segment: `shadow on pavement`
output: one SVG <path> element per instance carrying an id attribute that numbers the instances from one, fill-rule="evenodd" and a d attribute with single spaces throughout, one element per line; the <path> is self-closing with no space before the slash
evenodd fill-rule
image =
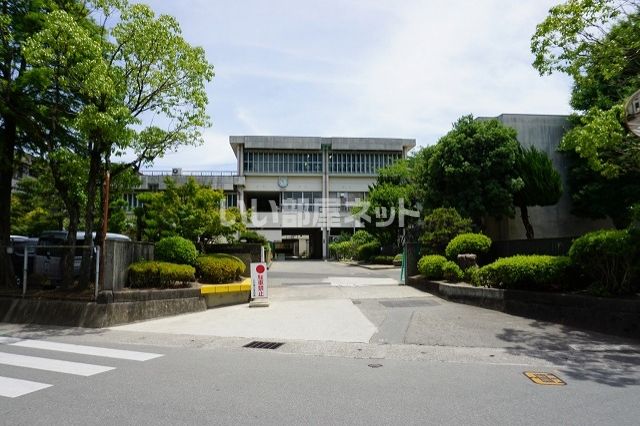
<path id="1" fill-rule="evenodd" d="M 640 385 L 640 342 L 562 326 L 559 334 L 556 327 L 553 333 L 545 331 L 547 323 L 535 321 L 529 324 L 534 330 L 505 329 L 495 337 L 501 340 L 513 344 L 506 347 L 507 352 L 513 355 L 525 355 L 541 359 L 559 366 L 568 379 L 594 382 L 613 387 L 623 387 Z"/>

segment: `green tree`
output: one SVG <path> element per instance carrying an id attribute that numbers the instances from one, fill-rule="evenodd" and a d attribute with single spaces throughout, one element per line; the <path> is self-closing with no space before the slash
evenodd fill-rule
<path id="1" fill-rule="evenodd" d="M 40 139 L 42 131 L 42 122 L 48 118 L 43 112 L 40 104 L 34 94 L 34 90 L 39 83 L 34 66 L 27 61 L 24 54 L 24 47 L 27 40 L 42 29 L 43 23 L 48 15 L 57 10 L 64 10 L 75 16 L 81 16 L 85 13 L 84 2 L 69 0 L 1 0 L 0 5 L 0 246 L 9 244 L 11 209 L 11 180 L 13 175 L 16 152 L 23 152 L 29 149 L 33 141 Z M 11 261 L 4 250 L 0 250 L 0 285 L 13 286 L 15 279 Z"/>
<path id="2" fill-rule="evenodd" d="M 446 247 L 452 239 L 461 234 L 472 232 L 472 219 L 464 218 L 453 208 L 437 208 L 428 214 L 424 219 L 424 230 L 423 234 L 420 238 L 420 242 L 422 246 L 422 254 L 433 254 L 444 255 Z"/>
<path id="3" fill-rule="evenodd" d="M 385 246 L 392 246 L 396 252 L 401 244 L 402 230 L 412 218 L 407 212 L 416 211 L 413 180 L 409 161 L 401 160 L 379 170 L 376 183 L 370 186 L 367 201 L 360 206 L 354 207 L 354 213 L 363 217 L 367 216 L 372 219 L 365 222 L 366 230 L 372 234 Z M 366 205 L 366 212 L 361 211 Z"/>
<path id="4" fill-rule="evenodd" d="M 143 229 L 141 233 L 146 240 L 154 242 L 166 237 L 179 236 L 190 240 L 201 247 L 210 242 L 215 241 L 218 237 L 233 238 L 235 234 L 246 230 L 245 221 L 236 207 L 224 210 L 219 209 L 224 196 L 223 192 L 199 184 L 191 177 L 184 185 L 178 186 L 171 178 L 165 180 L 166 189 L 159 192 L 151 192 L 140 194 L 137 199 L 143 203 L 143 207 L 136 211 Z"/>
<path id="5" fill-rule="evenodd" d="M 87 206 L 84 211 L 84 230 L 89 233 L 93 231 L 96 217 L 102 218 L 101 209 L 95 209 L 102 178 L 108 172 L 115 176 L 131 167 L 137 168 L 182 145 L 202 143 L 201 129 L 210 124 L 205 110 L 207 102 L 205 85 L 213 76 L 213 67 L 206 61 L 203 49 L 190 46 L 182 37 L 179 24 L 173 17 L 166 15 L 156 16 L 148 6 L 138 4 L 130 5 L 124 0 L 95 0 L 94 25 L 88 25 L 61 10 L 49 15 L 43 30 L 29 40 L 28 57 L 31 62 L 40 67 L 48 69 L 44 94 L 59 91 L 79 96 L 81 103 L 73 112 L 73 119 L 66 123 L 82 140 L 77 149 L 88 161 L 87 179 L 83 180 Z M 91 251 L 89 247 L 83 254 L 82 283 L 88 283 L 89 262 Z M 128 164 L 122 165 L 113 164 L 112 157 L 118 157 L 125 152 L 133 152 L 136 158 Z M 96 239 L 99 243 L 103 238 L 99 226 Z"/>
<path id="6" fill-rule="evenodd" d="M 583 160 L 573 170 L 579 174 L 574 180 L 571 187 L 574 203 L 583 205 L 576 208 L 576 213 L 597 217 L 604 212 L 615 220 L 618 226 L 622 224 L 621 218 L 629 215 L 630 205 L 639 202 L 640 198 L 626 200 L 630 203 L 623 207 L 612 201 L 607 191 L 601 190 L 614 182 L 630 182 L 640 171 L 640 139 L 631 134 L 625 126 L 625 115 L 623 104 L 628 97 L 640 88 L 640 16 L 638 12 L 640 4 L 637 0 L 570 0 L 551 9 L 547 18 L 539 24 L 532 40 L 532 50 L 535 55 L 534 67 L 543 75 L 559 72 L 569 75 L 574 81 L 570 105 L 578 112 L 572 118 L 574 126 L 564 137 L 561 146 L 563 150 L 574 154 Z M 638 193 L 636 189 L 626 187 L 626 195 Z M 586 173 L 585 167 L 589 168 L 595 173 Z M 590 207 L 583 203 L 589 199 Z M 594 180 L 584 180 L 589 175 Z"/>
<path id="7" fill-rule="evenodd" d="M 519 144 L 516 138 L 516 131 L 495 120 L 476 120 L 469 114 L 459 119 L 448 134 L 440 139 L 429 159 L 427 187 L 427 203 L 431 206 L 453 207 L 463 215 L 471 218 L 478 226 L 482 226 L 484 217 L 488 216 L 499 217 L 514 217 L 513 193 L 522 185 L 516 167 Z"/>
<path id="8" fill-rule="evenodd" d="M 515 192 L 514 197 L 514 204 L 520 209 L 522 221 L 526 231 L 527 239 L 534 239 L 534 229 L 530 221 L 528 211 L 528 207 L 533 206 L 547 206 L 556 204 L 559 200 L 562 194 L 562 181 L 560 175 L 547 155 L 534 147 L 527 148 L 521 148 L 517 158 L 517 168 L 519 176 L 522 181 L 522 188 Z"/>

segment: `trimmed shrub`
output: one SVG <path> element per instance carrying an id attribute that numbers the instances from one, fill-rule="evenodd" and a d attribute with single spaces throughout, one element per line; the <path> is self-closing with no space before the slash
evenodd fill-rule
<path id="1" fill-rule="evenodd" d="M 567 278 L 570 265 L 569 257 L 561 257 L 538 255 L 519 255 L 511 257 L 499 259 L 493 263 L 485 266 L 473 273 L 473 284 L 479 286 L 510 289 L 545 290 L 553 289 L 563 285 Z"/>
<path id="2" fill-rule="evenodd" d="M 258 243 L 264 246 L 268 246 L 268 242 L 267 238 L 260 234 L 254 231 L 245 231 L 240 234 L 239 239 L 240 241 L 244 240 L 248 243 Z"/>
<path id="3" fill-rule="evenodd" d="M 464 272 L 454 261 L 448 261 L 443 264 L 442 268 L 443 278 L 449 282 L 456 283 L 462 281 L 464 277 Z"/>
<path id="4" fill-rule="evenodd" d="M 444 254 L 447 244 L 456 236 L 460 234 L 472 232 L 472 219 L 464 218 L 453 208 L 438 208 L 425 217 L 424 222 L 424 233 L 421 237 L 420 240 L 424 254 Z"/>
<path id="5" fill-rule="evenodd" d="M 374 264 L 383 265 L 392 265 L 394 261 L 394 256 L 390 256 L 380 255 L 379 256 L 375 256 L 371 258 L 371 262 Z"/>
<path id="6" fill-rule="evenodd" d="M 227 254 L 211 254 L 198 257 L 196 263 L 196 269 L 200 282 L 211 284 L 219 284 L 232 282 L 240 278 L 241 274 L 245 272 L 245 265 L 243 261 L 237 257 Z"/>
<path id="7" fill-rule="evenodd" d="M 185 286 L 189 283 L 195 281 L 195 268 L 189 265 L 182 265 L 165 262 L 155 261 L 144 261 L 131 264 L 128 270 L 128 275 L 129 287 L 134 288 L 166 288 L 180 286 Z"/>
<path id="8" fill-rule="evenodd" d="M 377 241 L 373 241 L 358 246 L 356 251 L 358 260 L 366 261 L 374 257 L 380 253 L 380 245 Z"/>
<path id="9" fill-rule="evenodd" d="M 625 295 L 634 293 L 634 281 L 638 276 L 638 265 L 640 250 L 636 240 L 628 230 L 603 230 L 586 234 L 573 242 L 569 252 L 570 259 L 581 271 L 593 285 L 594 290 L 603 295 Z"/>
<path id="10" fill-rule="evenodd" d="M 191 241 L 181 237 L 176 236 L 164 238 L 155 244 L 154 255 L 157 260 L 178 264 L 194 265 L 197 257 L 197 251 L 195 245 Z"/>
<path id="11" fill-rule="evenodd" d="M 357 230 L 353 235 L 350 240 L 358 247 L 367 243 L 376 242 L 377 242 L 376 238 L 371 234 L 368 232 L 364 230 Z"/>
<path id="12" fill-rule="evenodd" d="M 447 261 L 446 257 L 439 255 L 428 255 L 421 258 L 418 263 L 418 269 L 421 274 L 422 275 L 429 279 L 434 279 L 438 280 L 443 278 L 443 272 L 442 267 Z"/>
<path id="13" fill-rule="evenodd" d="M 491 246 L 492 242 L 490 238 L 483 234 L 467 233 L 465 234 L 461 234 L 452 239 L 447 246 L 445 251 L 446 253 L 446 257 L 452 260 L 456 260 L 459 254 L 474 254 L 479 255 L 487 253 Z"/>
<path id="14" fill-rule="evenodd" d="M 403 255 L 402 253 L 398 254 L 393 258 L 393 265 L 397 266 L 401 266 L 402 265 Z"/>
<path id="15" fill-rule="evenodd" d="M 352 241 L 347 241 L 330 243 L 329 246 L 330 254 L 335 258 L 339 260 L 349 260 L 354 258 L 356 249 Z"/>
<path id="16" fill-rule="evenodd" d="M 464 281 L 468 283 L 473 283 L 476 279 L 476 275 L 479 270 L 480 269 L 478 265 L 474 265 L 464 270 Z"/>

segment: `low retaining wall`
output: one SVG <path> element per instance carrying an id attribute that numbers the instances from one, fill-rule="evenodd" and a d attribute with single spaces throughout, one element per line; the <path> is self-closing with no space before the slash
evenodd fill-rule
<path id="1" fill-rule="evenodd" d="M 413 276 L 408 279 L 409 285 L 451 301 L 468 304 L 542 321 L 554 322 L 576 327 L 612 334 L 636 338 L 640 338 L 640 299 L 613 299 L 571 294 L 548 293 L 486 288 L 480 288 L 462 284 L 452 284 L 430 281 L 421 276 Z"/>
<path id="2" fill-rule="evenodd" d="M 200 295 L 200 289 L 179 289 L 175 290 L 154 290 L 111 292 L 101 294 L 100 300 L 104 303 L 41 299 L 19 298 L 0 298 L 0 321 L 11 323 L 53 325 L 76 327 L 101 328 L 167 316 L 204 311 L 207 307 L 204 299 Z"/>

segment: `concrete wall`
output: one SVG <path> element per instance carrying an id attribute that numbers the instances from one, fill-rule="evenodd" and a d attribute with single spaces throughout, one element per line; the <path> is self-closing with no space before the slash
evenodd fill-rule
<path id="1" fill-rule="evenodd" d="M 608 220 L 592 220 L 571 215 L 571 197 L 568 182 L 569 165 L 565 156 L 557 151 L 559 145 L 564 134 L 569 128 L 567 116 L 504 114 L 496 118 L 505 125 L 515 129 L 518 133 L 518 139 L 524 147 L 534 146 L 547 154 L 562 177 L 564 191 L 559 203 L 553 206 L 529 208 L 530 220 L 534 229 L 536 238 L 562 238 L 578 236 L 593 230 L 612 227 L 612 223 Z M 517 208 L 515 218 L 499 220 L 489 219 L 486 224 L 486 231 L 488 235 L 497 241 L 526 239 L 526 233 L 521 218 L 520 212 Z"/>
<path id="2" fill-rule="evenodd" d="M 341 177 L 329 176 L 329 192 L 369 192 L 369 186 L 374 184 L 377 180 L 377 176 L 361 177 Z"/>
<path id="3" fill-rule="evenodd" d="M 119 241 L 106 240 L 105 256 L 104 284 L 102 290 L 120 291 L 127 285 L 127 271 L 130 264 L 142 260 L 154 260 L 154 245 L 150 243 Z"/>
<path id="4" fill-rule="evenodd" d="M 322 175 L 304 176 L 288 176 L 288 185 L 284 189 L 278 186 L 278 175 L 270 176 L 255 176 L 247 175 L 246 178 L 244 192 L 258 192 L 305 191 L 322 192 Z"/>

